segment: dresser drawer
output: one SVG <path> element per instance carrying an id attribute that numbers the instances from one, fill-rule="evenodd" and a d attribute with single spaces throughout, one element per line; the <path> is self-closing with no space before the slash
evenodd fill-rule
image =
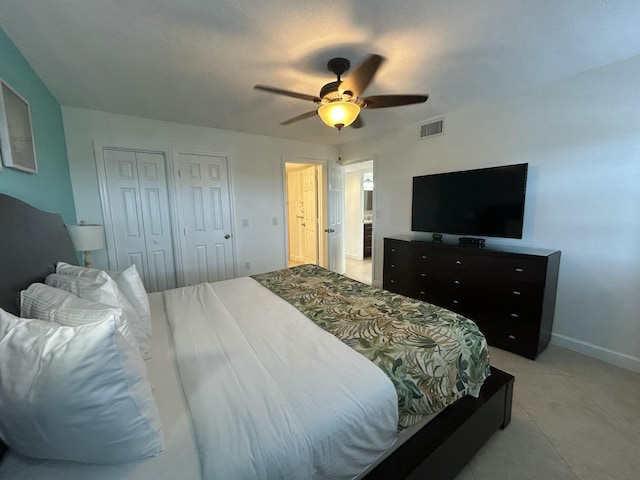
<path id="1" fill-rule="evenodd" d="M 410 262 L 413 250 L 409 244 L 405 243 L 389 241 L 385 239 L 384 248 L 384 264 L 391 263 L 405 267 L 407 266 L 407 262 Z"/>
<path id="2" fill-rule="evenodd" d="M 404 295 L 411 296 L 413 292 L 412 283 L 405 273 L 401 271 L 399 267 L 394 264 L 384 265 L 383 278 L 383 288 L 390 291 Z"/>
<path id="3" fill-rule="evenodd" d="M 480 319 L 476 321 L 480 329 L 485 336 L 489 344 L 533 359 L 536 355 L 539 337 L 539 330 L 533 328 L 529 325 L 520 323 L 516 321 L 504 320 L 499 320 L 494 318 L 490 321 Z"/>
<path id="4" fill-rule="evenodd" d="M 486 282 L 482 287 L 482 292 L 492 299 L 496 302 L 503 305 L 507 308 L 516 307 L 536 311 L 543 300 L 544 292 L 544 286 L 538 283 L 531 283 L 524 281 L 513 282 L 501 281 L 498 280 L 492 283 Z"/>
<path id="5" fill-rule="evenodd" d="M 434 292 L 433 303 L 435 304 L 472 319 L 478 310 L 478 301 L 475 297 L 454 292 L 448 291 L 437 290 Z"/>
<path id="6" fill-rule="evenodd" d="M 422 301 L 437 304 L 436 302 L 440 296 L 441 287 L 437 280 L 437 279 L 422 276 L 420 273 L 417 277 L 414 273 L 414 278 L 412 282 L 412 286 L 410 288 L 410 296 Z"/>
<path id="7" fill-rule="evenodd" d="M 544 282 L 546 270 L 546 266 L 545 262 L 537 260 L 531 260 L 519 258 L 503 258 L 493 262 L 489 268 L 488 275 L 497 276 L 510 279 L 515 281 L 538 282 Z"/>
<path id="8" fill-rule="evenodd" d="M 447 270 L 453 273 L 457 272 L 472 275 L 477 275 L 506 278 L 506 279 L 533 282 L 543 281 L 545 277 L 546 267 L 545 262 L 537 259 L 529 259 L 525 257 L 507 256 L 502 257 L 481 254 L 477 255 L 472 255 L 465 253 L 459 253 L 461 254 L 449 255 L 442 261 L 447 265 Z"/>

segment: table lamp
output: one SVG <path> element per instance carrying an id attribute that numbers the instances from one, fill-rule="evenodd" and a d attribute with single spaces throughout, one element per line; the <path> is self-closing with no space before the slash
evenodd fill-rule
<path id="1" fill-rule="evenodd" d="M 105 245 L 104 240 L 104 230 L 102 225 L 91 224 L 81 221 L 80 224 L 67 225 L 67 229 L 75 249 L 83 252 L 84 256 L 83 258 L 85 267 L 91 267 L 92 265 L 90 254 L 90 251 L 102 249 Z"/>

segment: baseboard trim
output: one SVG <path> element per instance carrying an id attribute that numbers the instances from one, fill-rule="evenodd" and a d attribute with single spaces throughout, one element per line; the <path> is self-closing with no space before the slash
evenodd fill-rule
<path id="1" fill-rule="evenodd" d="M 640 373 L 640 358 L 631 356 L 586 342 L 582 341 L 560 334 L 552 333 L 551 343 L 557 346 L 601 360 L 608 363 Z"/>

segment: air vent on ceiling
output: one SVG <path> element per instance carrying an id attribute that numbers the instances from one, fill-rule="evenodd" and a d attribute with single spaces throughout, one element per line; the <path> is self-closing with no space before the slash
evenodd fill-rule
<path id="1" fill-rule="evenodd" d="M 419 132 L 419 137 L 424 138 L 429 137 L 435 135 L 443 134 L 444 123 L 444 119 L 440 119 L 426 124 L 420 125 Z"/>

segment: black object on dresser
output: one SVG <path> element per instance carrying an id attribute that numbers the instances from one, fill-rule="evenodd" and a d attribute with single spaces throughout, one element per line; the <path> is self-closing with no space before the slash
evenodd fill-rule
<path id="1" fill-rule="evenodd" d="M 484 334 L 489 344 L 534 359 L 547 346 L 551 337 L 560 259 L 560 251 L 507 246 L 491 247 L 463 246 L 426 240 L 419 240 L 411 236 L 384 238 L 384 255 L 383 288 L 398 293 L 444 307 L 472 319 Z"/>

